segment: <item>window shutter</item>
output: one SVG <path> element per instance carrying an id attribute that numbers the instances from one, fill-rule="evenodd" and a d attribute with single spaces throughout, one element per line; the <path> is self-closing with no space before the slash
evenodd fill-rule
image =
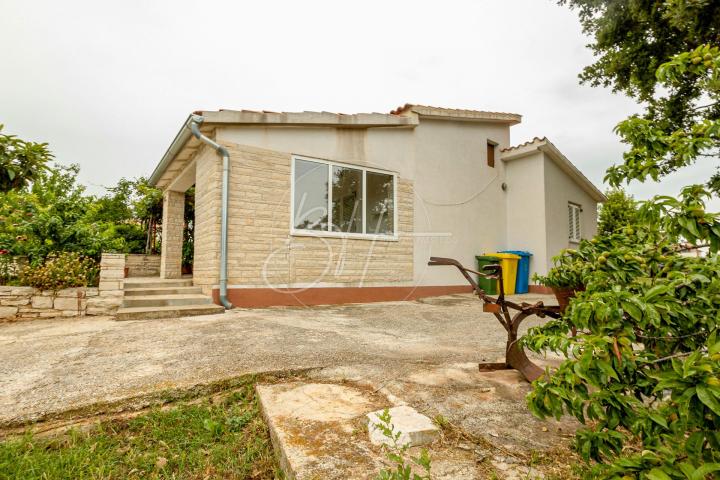
<path id="1" fill-rule="evenodd" d="M 580 242 L 581 234 L 580 218 L 581 206 L 569 203 L 568 206 L 568 236 L 569 240 L 576 242 Z"/>
<path id="2" fill-rule="evenodd" d="M 580 221 L 580 210 L 581 210 L 579 206 L 575 206 L 574 210 L 575 220 L 574 224 L 575 228 L 575 232 L 574 238 L 576 241 L 580 241 L 581 236 Z"/>

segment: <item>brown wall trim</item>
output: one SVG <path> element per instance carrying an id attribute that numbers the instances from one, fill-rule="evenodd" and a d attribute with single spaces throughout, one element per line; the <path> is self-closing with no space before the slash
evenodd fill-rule
<path id="1" fill-rule="evenodd" d="M 553 292 L 552 288 L 542 285 L 529 285 L 529 293 L 542 294 L 553 294 Z"/>
<path id="2" fill-rule="evenodd" d="M 414 300 L 419 298 L 460 293 L 471 293 L 473 289 L 469 286 L 452 286 L 384 287 L 337 287 L 298 289 L 248 288 L 228 288 L 228 299 L 234 306 L 247 308 L 277 306 L 301 306 L 335 304 Z M 213 289 L 213 300 L 219 304 L 219 294 L 218 289 Z"/>

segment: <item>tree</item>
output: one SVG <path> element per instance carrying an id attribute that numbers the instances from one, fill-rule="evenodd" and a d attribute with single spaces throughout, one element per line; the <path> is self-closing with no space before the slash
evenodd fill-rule
<path id="1" fill-rule="evenodd" d="M 713 0 L 560 0 L 560 4 L 566 4 L 578 11 L 584 32 L 594 39 L 589 46 L 598 59 L 584 69 L 580 76 L 582 82 L 595 86 L 602 85 L 635 98 L 648 106 L 643 115 L 632 117 L 618 125 L 618 131 L 631 148 L 625 155 L 624 164 L 608 171 L 608 181 L 619 184 L 623 179 L 644 181 L 649 178 L 655 181 L 679 168 L 692 164 L 698 158 L 718 157 L 718 119 L 720 115 L 717 69 L 713 67 L 717 53 L 711 47 L 720 43 L 720 2 Z M 707 183 L 720 193 L 720 176 L 716 176 Z"/>
<path id="2" fill-rule="evenodd" d="M 148 185 L 147 181 L 143 176 L 135 179 L 121 178 L 115 186 L 106 188 L 109 193 L 94 200 L 89 216 L 93 221 L 114 223 L 117 235 L 127 239 L 128 253 L 157 253 L 157 227 L 162 218 L 162 191 Z"/>
<path id="3" fill-rule="evenodd" d="M 162 221 L 162 212 L 163 204 L 162 191 L 149 185 L 146 178 L 141 177 L 136 180 L 135 188 L 137 192 L 137 196 L 133 203 L 135 217 L 140 220 L 146 232 L 146 238 L 145 253 L 159 253 L 159 249 L 158 238 L 159 240 L 158 226 Z"/>
<path id="4" fill-rule="evenodd" d="M 60 166 L 46 169 L 36 176 L 30 188 L 24 188 L 0 194 L 0 217 L 5 221 L 0 224 L 0 247 L 15 256 L 27 256 L 32 263 L 42 263 L 49 254 L 60 251 L 75 251 L 91 256 L 98 256 L 103 245 L 102 226 L 85 222 L 86 216 L 92 202 L 92 197 L 86 195 L 84 187 L 76 184 L 76 178 L 79 168 L 76 164 L 68 167 Z"/>
<path id="5" fill-rule="evenodd" d="M 684 126 L 686 117 L 693 114 L 693 103 L 703 97 L 694 76 L 690 75 L 682 79 L 666 98 L 657 98 L 658 83 L 655 74 L 659 67 L 675 55 L 692 50 L 700 45 L 717 43 L 720 38 L 720 2 L 710 0 L 559 0 L 559 4 L 577 10 L 584 33 L 594 39 L 588 46 L 598 59 L 593 64 L 586 67 L 580 75 L 581 82 L 596 86 L 605 86 L 649 104 L 646 114 L 671 130 Z M 713 109 L 717 115 L 717 106 Z"/>
<path id="6" fill-rule="evenodd" d="M 633 116 L 619 123 L 616 129 L 622 139 L 631 148 L 623 154 L 624 163 L 609 169 L 605 178 L 614 185 L 633 180 L 643 181 L 650 179 L 657 181 L 667 175 L 692 164 L 699 159 L 717 159 L 720 148 L 720 51 L 717 46 L 701 45 L 693 50 L 675 55 L 659 68 L 656 74 L 657 82 L 669 92 L 668 97 L 672 97 L 672 92 L 685 84 L 688 78 L 694 79 L 694 88 L 702 99 L 690 103 L 681 126 L 675 128 L 666 119 L 647 116 Z M 715 181 L 710 179 L 707 186 L 712 189 Z"/>
<path id="7" fill-rule="evenodd" d="M 79 172 L 79 165 L 49 167 L 37 174 L 31 185 L 0 193 L 0 249 L 5 255 L 27 257 L 32 264 L 42 264 L 49 255 L 61 252 L 75 252 L 98 259 L 102 251 L 129 253 L 145 253 L 149 243 L 154 247 L 154 242 L 149 242 L 150 235 L 153 241 L 157 233 L 155 226 L 162 216 L 162 201 L 159 191 L 148 186 L 144 178 L 133 180 L 121 179 L 116 186 L 108 189 L 110 193 L 100 198 L 87 194 L 84 186 L 78 184 L 76 178 Z"/>
<path id="8" fill-rule="evenodd" d="M 567 358 L 555 371 L 536 381 L 528 400 L 532 412 L 541 417 L 570 413 L 587 425 L 576 433 L 575 446 L 585 459 L 597 462 L 586 469 L 587 478 L 706 479 L 720 472 L 720 262 L 720 215 L 706 211 L 706 201 L 712 196 L 707 185 L 687 185 L 678 197 L 660 196 L 639 204 L 637 225 L 581 243 L 566 263 L 577 263 L 586 290 L 578 293 L 561 319 L 531 330 L 521 341 L 529 348 L 539 352 L 550 350 L 563 353 Z M 718 77 L 720 57 L 717 47 L 700 42 L 718 42 L 718 1 L 589 1 L 562 1 L 580 9 L 585 30 L 596 38 L 592 48 L 601 58 L 582 74 L 584 81 L 611 86 L 648 104 L 644 115 L 632 117 L 618 124 L 617 131 L 629 146 L 622 164 L 609 168 L 606 178 L 613 187 L 634 180 L 656 180 L 713 153 L 718 146 Z M 711 244 L 709 258 L 681 257 L 677 246 L 680 241 Z M 568 334 L 574 327 L 579 332 L 575 338 Z"/>
<path id="9" fill-rule="evenodd" d="M 46 143 L 37 143 L 24 141 L 12 135 L 2 134 L 3 125 L 0 123 L 0 192 L 5 192 L 23 187 L 36 178 L 45 169 L 47 164 L 53 157 L 48 148 Z"/>
<path id="10" fill-rule="evenodd" d="M 602 204 L 599 209 L 598 222 L 598 235 L 607 235 L 618 232 L 627 227 L 631 227 L 637 225 L 638 221 L 638 210 L 636 201 L 622 189 L 618 188 L 606 191 L 607 201 Z"/>

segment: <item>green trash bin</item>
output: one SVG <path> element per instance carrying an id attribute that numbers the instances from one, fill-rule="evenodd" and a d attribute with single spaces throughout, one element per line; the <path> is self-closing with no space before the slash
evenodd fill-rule
<path id="1" fill-rule="evenodd" d="M 484 290 L 486 294 L 495 295 L 498 293 L 498 280 L 494 279 L 490 279 L 483 277 L 478 277 L 478 283 L 479 287 Z M 500 260 L 498 257 L 485 255 L 476 256 L 478 272 L 484 272 L 482 267 L 492 264 L 499 264 Z"/>

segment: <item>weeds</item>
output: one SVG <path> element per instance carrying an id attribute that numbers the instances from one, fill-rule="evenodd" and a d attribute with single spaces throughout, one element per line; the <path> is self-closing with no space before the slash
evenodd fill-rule
<path id="1" fill-rule="evenodd" d="M 407 454 L 410 447 L 409 443 L 400 444 L 401 431 L 396 432 L 392 423 L 392 419 L 388 409 L 385 409 L 383 413 L 378 416 L 379 423 L 373 424 L 373 428 L 377 429 L 390 441 L 383 444 L 382 448 L 388 460 L 394 464 L 394 468 L 386 468 L 381 471 L 376 478 L 378 480 L 430 480 L 431 464 L 431 460 L 426 449 L 422 449 L 419 457 L 412 457 Z M 423 475 L 412 472 L 412 464 L 414 464 L 422 469 L 424 473 Z"/>

